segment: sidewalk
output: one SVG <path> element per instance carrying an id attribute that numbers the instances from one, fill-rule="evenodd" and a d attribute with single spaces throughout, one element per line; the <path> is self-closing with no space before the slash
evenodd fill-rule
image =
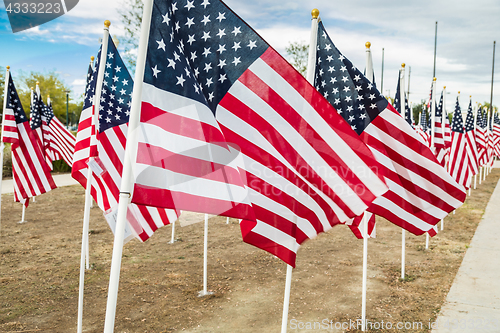
<path id="1" fill-rule="evenodd" d="M 69 174 L 63 174 L 53 175 L 53 177 L 55 184 L 59 187 L 73 185 L 79 184 L 71 177 L 71 174 L 67 173 Z M 8 179 L 6 180 L 2 180 L 2 188 L 1 192 L 2 194 L 13 193 L 13 181 L 12 179 Z"/>
<path id="2" fill-rule="evenodd" d="M 445 333 L 500 332 L 500 285 L 499 281 L 500 273 L 500 190 L 499 181 L 489 201 L 482 219 L 468 248 L 461 265 L 439 314 L 436 326 L 432 333 Z"/>

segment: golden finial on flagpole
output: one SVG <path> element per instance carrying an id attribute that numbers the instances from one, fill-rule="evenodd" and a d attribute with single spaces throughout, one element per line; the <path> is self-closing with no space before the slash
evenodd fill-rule
<path id="1" fill-rule="evenodd" d="M 443 89 L 446 89 L 446 86 L 444 86 Z"/>
<path id="2" fill-rule="evenodd" d="M 402 63 L 401 66 L 403 68 L 405 68 L 405 63 Z"/>
<path id="3" fill-rule="evenodd" d="M 433 81 L 436 81 L 437 80 L 435 76 L 433 79 Z"/>
<path id="4" fill-rule="evenodd" d="M 369 49 L 370 49 L 371 45 L 371 44 L 369 41 L 365 43 L 366 48 Z"/>
<path id="5" fill-rule="evenodd" d="M 6 69 L 9 70 L 10 70 L 10 66 L 6 66 Z"/>
<path id="6" fill-rule="evenodd" d="M 39 81 L 38 82 L 37 80 L 36 85 L 39 85 Z"/>
<path id="7" fill-rule="evenodd" d="M 90 58 L 92 62 L 93 62 L 95 58 L 93 57 L 95 56 L 91 56 Z"/>
<path id="8" fill-rule="evenodd" d="M 458 94 L 460 94 L 460 91 L 458 91 Z"/>
<path id="9" fill-rule="evenodd" d="M 33 86 L 32 88 L 31 86 L 31 90 L 34 90 Z"/>
<path id="10" fill-rule="evenodd" d="M 108 27 L 112 24 L 111 23 L 109 20 L 105 20 L 104 23 L 105 27 L 110 28 Z"/>
<path id="11" fill-rule="evenodd" d="M 315 8 L 315 9 L 312 10 L 311 13 L 313 19 L 317 19 L 319 16 L 319 10 Z"/>

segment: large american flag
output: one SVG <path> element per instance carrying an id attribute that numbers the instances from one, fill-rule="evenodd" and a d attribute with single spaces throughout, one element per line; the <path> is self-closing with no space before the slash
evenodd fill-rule
<path id="1" fill-rule="evenodd" d="M 350 127 L 302 76 L 230 9 L 220 1 L 156 1 L 153 6 L 144 78 L 137 158 L 134 165 L 135 183 L 132 201 L 136 202 L 242 218 L 240 225 L 244 241 L 272 253 L 294 267 L 295 257 L 300 244 L 337 224 L 362 213 L 374 199 L 388 190 L 376 169 L 378 164 L 369 150 Z"/>
<path id="2" fill-rule="evenodd" d="M 125 148 L 130 110 L 133 81 L 119 54 L 111 38 L 109 38 L 105 65 L 104 80 L 101 88 L 101 94 L 99 106 L 97 138 L 92 138 L 92 133 L 95 128 L 92 123 L 97 76 L 100 64 L 96 63 L 95 69 L 89 68 L 84 105 L 80 118 L 77 139 L 72 175 L 82 186 L 87 187 L 87 163 L 90 157 L 95 157 L 95 161 L 104 172 L 98 176 L 94 171 L 93 174 L 91 194 L 98 205 L 105 213 L 116 210 L 118 203 Z M 162 209 L 141 205 L 131 204 L 128 209 L 127 220 L 138 239 L 142 241 L 147 240 L 158 228 L 177 220 L 178 214 L 173 210 Z M 96 60 L 100 60 L 100 51 Z M 97 149 L 90 149 L 95 144 Z"/>
<path id="3" fill-rule="evenodd" d="M 45 115 L 46 121 L 49 131 L 50 139 L 49 148 L 53 155 L 54 161 L 63 159 L 71 168 L 73 161 L 73 157 L 76 140 L 75 136 L 70 132 L 54 114 L 50 97 L 47 97 L 47 104 L 43 110 L 43 114 Z"/>
<path id="4" fill-rule="evenodd" d="M 459 184 L 468 189 L 470 186 L 470 178 L 471 172 L 469 166 L 467 150 L 467 140 L 463 125 L 463 117 L 461 113 L 461 109 L 459 103 L 459 98 L 457 97 L 455 109 L 452 120 L 451 128 L 452 134 L 452 143 L 450 152 L 449 171 L 451 175 Z"/>
<path id="5" fill-rule="evenodd" d="M 478 154 L 474 132 L 474 116 L 472 108 L 472 101 L 470 100 L 469 104 L 464 128 L 466 140 L 467 142 L 466 146 L 466 150 L 468 157 L 468 163 L 470 171 L 471 176 L 475 175 L 479 173 L 478 164 Z"/>
<path id="6" fill-rule="evenodd" d="M 484 166 L 487 160 L 486 145 L 487 141 L 486 134 L 486 128 L 484 114 L 481 106 L 479 106 L 477 111 L 476 122 L 476 128 L 475 133 L 476 145 L 478 152 L 478 166 Z"/>
<path id="7" fill-rule="evenodd" d="M 436 108 L 435 114 L 434 129 L 434 142 L 435 154 L 439 163 L 445 168 L 447 162 L 448 156 L 448 149 L 445 144 L 445 133 L 443 123 L 443 91 L 440 98 L 439 104 Z"/>
<path id="8" fill-rule="evenodd" d="M 22 106 L 16 89 L 9 71 L 7 71 L 8 86 L 6 90 L 4 116 L 4 120 L 2 124 L 2 138 L 3 142 L 11 143 L 13 181 L 15 201 L 18 201 L 28 205 L 28 198 L 37 196 L 50 190 L 56 188 L 55 184 L 50 173 L 50 169 L 45 161 L 45 157 L 41 150 L 41 143 L 37 135 L 30 128 L 27 117 Z"/>
<path id="9" fill-rule="evenodd" d="M 315 86 L 328 100 L 368 146 L 382 166 L 386 182 L 390 190 L 375 200 L 368 210 L 387 219 L 413 233 L 419 235 L 429 230 L 450 212 L 463 203 L 466 195 L 464 189 L 458 185 L 437 161 L 431 150 L 420 141 L 417 134 L 405 120 L 361 73 L 335 46 L 327 34 L 321 21 L 318 25 L 318 37 Z"/>

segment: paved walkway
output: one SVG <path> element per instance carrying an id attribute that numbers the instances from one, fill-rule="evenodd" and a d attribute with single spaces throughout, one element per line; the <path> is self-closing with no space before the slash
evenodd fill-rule
<path id="1" fill-rule="evenodd" d="M 78 184 L 71 176 L 69 173 L 67 174 L 63 174 L 53 175 L 53 179 L 54 179 L 56 185 L 59 187 Z M 12 179 L 8 179 L 6 180 L 2 180 L 2 184 L 1 193 L 4 194 L 9 193 L 13 193 L 13 181 Z"/>
<path id="2" fill-rule="evenodd" d="M 475 233 L 443 306 L 432 333 L 474 333 L 478 332 L 487 333 L 500 332 L 500 224 L 500 180 L 491 197 L 481 221 Z"/>

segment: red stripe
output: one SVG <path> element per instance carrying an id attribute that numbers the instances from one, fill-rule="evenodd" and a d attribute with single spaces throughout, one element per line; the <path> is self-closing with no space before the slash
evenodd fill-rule
<path id="1" fill-rule="evenodd" d="M 257 161 L 259 160 L 268 168 L 289 181 L 294 185 L 309 194 L 316 192 L 308 184 L 294 174 L 288 167 L 259 147 L 246 140 L 242 137 L 225 127 L 221 126 L 224 133 L 228 141 L 233 142 L 238 142 L 240 145 L 245 147 L 245 155 L 252 159 Z M 334 212 L 327 202 L 326 203 L 320 195 L 312 195 L 311 197 L 321 208 L 329 219 L 333 221 L 336 217 Z M 343 211 L 350 212 L 347 206 Z M 267 158 L 263 161 L 262 159 L 263 155 Z M 354 215 L 351 211 L 351 216 L 355 216 Z"/>
<path id="2" fill-rule="evenodd" d="M 242 185 L 242 183 L 239 172 L 232 167 L 222 164 L 212 162 L 171 152 L 163 148 L 140 142 L 138 144 L 137 163 L 153 166 L 178 173 L 211 180 L 224 182 L 229 184 Z M 227 162 L 231 162 L 229 159 Z"/>
<path id="3" fill-rule="evenodd" d="M 167 112 L 146 102 L 142 102 L 141 117 L 141 123 L 148 123 L 159 127 L 167 132 L 194 139 L 204 142 L 217 143 L 221 144 L 225 147 L 225 140 L 220 130 L 213 126 L 202 122 L 201 121 L 188 118 Z"/>
<path id="4" fill-rule="evenodd" d="M 305 139 L 333 170 L 338 170 L 337 173 L 346 183 L 351 189 L 356 190 L 362 182 L 352 171 L 336 153 L 311 126 L 285 100 L 263 81 L 250 71 L 246 71 L 238 80 L 256 94 L 271 107 L 277 113 L 295 129 L 297 133 Z M 294 150 L 290 150 L 291 145 L 280 147 L 280 143 L 285 144 L 285 139 L 275 131 L 261 131 L 268 141 L 293 165 L 294 162 L 291 156 L 299 154 Z M 227 101 L 225 97 L 219 105 L 223 106 L 227 105 L 237 114 L 236 110 L 243 110 L 243 104 L 239 105 L 240 101 L 230 95 Z M 343 120 L 335 131 L 342 138 L 346 137 L 345 132 L 353 133 L 349 125 Z M 376 198 L 365 186 L 360 197 L 365 203 L 370 203 Z M 359 145 L 355 151 L 358 155 L 364 151 L 363 160 L 375 161 L 373 158 L 366 158 L 372 155 L 366 147 L 363 151 L 363 146 Z M 352 146 L 359 138 L 353 139 L 349 146 Z M 251 115 L 253 110 L 247 109 L 247 115 Z M 299 165 L 298 172 L 304 169 Z M 276 134 L 276 136 L 270 136 L 271 133 Z M 309 174 L 309 170 L 307 170 L 305 175 Z M 259 125 L 260 121 L 254 124 Z M 250 119 L 245 119 L 248 123 Z M 263 118 L 261 122 L 266 122 Z M 287 156 L 289 152 L 293 153 Z M 305 161 L 302 162 L 307 165 Z M 255 127 L 260 130 L 256 125 Z"/>
<path id="5" fill-rule="evenodd" d="M 259 234 L 252 232 L 252 230 L 256 225 L 257 223 L 252 221 L 246 220 L 242 220 L 240 223 L 240 227 L 242 235 L 243 241 L 247 243 L 251 244 L 276 256 L 285 262 L 295 268 L 296 253 L 282 246 Z M 268 221 L 262 221 L 266 223 Z"/>
<path id="6" fill-rule="evenodd" d="M 245 216 L 254 221 L 254 218 L 251 206 L 244 204 L 233 203 L 223 200 L 192 195 L 187 193 L 177 192 L 156 188 L 149 187 L 135 183 L 134 188 L 134 193 L 131 201 L 137 204 L 159 207 L 166 207 L 178 210 L 189 210 L 197 212 L 219 215 L 220 214 L 231 217 L 239 218 Z"/>
<path id="7" fill-rule="evenodd" d="M 219 104 L 220 105 L 236 115 L 248 124 L 259 131 L 273 147 L 277 149 L 281 154 L 302 176 L 332 199 L 341 209 L 345 211 L 348 216 L 354 216 L 354 214 L 346 204 L 342 200 L 307 163 L 298 153 L 282 136 L 277 130 L 251 109 L 229 94 L 226 94 Z M 240 147 L 243 154 L 248 155 L 252 155 L 251 150 L 255 149 L 255 145 L 236 137 L 230 137 L 230 133 L 223 132 L 228 140 L 235 143 Z M 257 156 L 256 160 L 260 162 L 264 165 L 267 165 L 270 158 L 270 153 L 264 152 L 264 155 Z"/>

